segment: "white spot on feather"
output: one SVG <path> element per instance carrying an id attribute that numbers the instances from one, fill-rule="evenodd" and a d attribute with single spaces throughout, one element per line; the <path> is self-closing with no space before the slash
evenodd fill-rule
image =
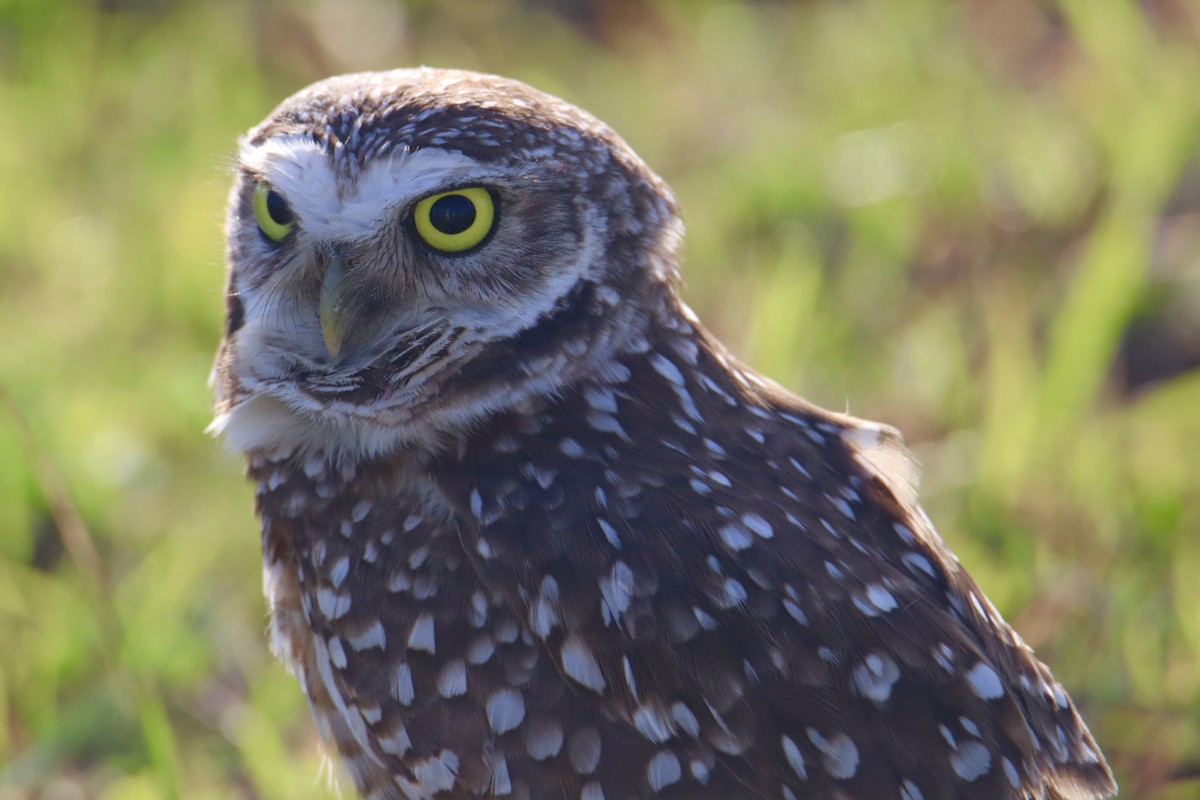
<path id="1" fill-rule="evenodd" d="M 521 724 L 525 715 L 525 705 L 523 696 L 518 690 L 510 688 L 504 688 L 491 693 L 486 703 L 486 713 L 489 725 L 493 732 L 499 735 L 514 729 Z"/>
<path id="2" fill-rule="evenodd" d="M 624 676 L 632 697 L 637 701 L 640 699 L 636 679 L 633 673 L 632 665 L 628 656 L 623 656 L 622 661 Z"/>
<path id="3" fill-rule="evenodd" d="M 467 692 L 467 671 L 465 663 L 460 659 L 455 659 L 446 664 L 439 673 L 438 680 L 438 690 L 440 695 L 445 698 L 459 697 Z"/>
<path id="4" fill-rule="evenodd" d="M 634 714 L 634 721 L 636 729 L 647 739 L 656 743 L 661 743 L 671 738 L 673 734 L 673 726 L 671 720 L 662 713 L 656 707 L 649 705 L 638 706 Z"/>
<path id="5" fill-rule="evenodd" d="M 599 583 L 602 596 L 602 615 L 606 625 L 613 621 L 619 621 L 621 615 L 629 609 L 632 601 L 634 581 L 634 576 L 632 571 L 624 561 L 618 560 L 614 564 L 607 577 L 601 579 Z"/>
<path id="6" fill-rule="evenodd" d="M 360 652 L 372 648 L 386 649 L 386 637 L 382 623 L 376 620 L 363 631 L 357 635 L 348 639 L 349 644 L 354 650 Z"/>
<path id="7" fill-rule="evenodd" d="M 351 609 L 351 598 L 349 594 L 335 593 L 332 589 L 323 586 L 317 590 L 317 605 L 323 615 L 329 620 L 336 620 L 342 617 Z"/>
<path id="8" fill-rule="evenodd" d="M 796 621 L 801 624 L 805 625 L 809 624 L 809 620 L 801 608 L 794 602 L 788 599 L 784 599 L 783 604 L 786 612 Z"/>
<path id="9" fill-rule="evenodd" d="M 537 597 L 530 607 L 529 612 L 529 627 L 540 639 L 546 639 L 560 620 L 557 608 L 559 601 L 559 586 L 554 576 L 547 576 L 542 579 Z"/>
<path id="10" fill-rule="evenodd" d="M 597 522 L 600 527 L 603 534 L 610 545 L 617 549 L 621 549 L 621 542 L 616 530 L 613 526 L 604 519 L 597 517 Z"/>
<path id="11" fill-rule="evenodd" d="M 413 624 L 407 643 L 408 649 L 426 651 L 432 654 L 436 653 L 435 624 L 432 615 L 428 613 L 422 613 Z"/>
<path id="12" fill-rule="evenodd" d="M 647 780 L 653 790 L 657 792 L 668 786 L 678 782 L 682 776 L 682 769 L 677 757 L 669 751 L 664 750 L 658 752 L 650 761 L 647 768 Z"/>
<path id="13" fill-rule="evenodd" d="M 344 648 L 340 639 L 336 637 L 330 637 L 327 645 L 330 659 L 334 666 L 340 669 L 344 669 L 347 665 L 347 659 Z"/>
<path id="14" fill-rule="evenodd" d="M 411 588 L 411 579 L 407 572 L 401 571 L 396 571 L 389 576 L 387 584 L 387 588 L 389 592 L 397 593 L 405 591 Z"/>
<path id="15" fill-rule="evenodd" d="M 867 656 L 862 664 L 854 668 L 852 675 L 854 685 L 859 694 L 879 704 L 886 702 L 890 697 L 893 687 L 900 675 L 900 670 L 894 659 L 887 655 L 872 653 Z"/>
<path id="16" fill-rule="evenodd" d="M 750 535 L 742 526 L 735 523 L 730 523 L 723 526 L 718 532 L 723 542 L 731 549 L 735 551 L 740 551 L 749 548 L 752 543 L 752 539 Z"/>
<path id="17" fill-rule="evenodd" d="M 663 377 L 679 388 L 686 386 L 684 378 L 677 366 L 660 353 L 656 353 L 649 360 L 650 365 Z"/>
<path id="18" fill-rule="evenodd" d="M 947 673 L 953 673 L 954 669 L 954 659 L 955 655 L 950 646 L 943 642 L 938 644 L 933 650 L 934 659 Z"/>
<path id="19" fill-rule="evenodd" d="M 616 395 L 611 389 L 594 387 L 590 387 L 584 390 L 584 397 L 588 405 L 594 410 L 612 414 L 616 414 L 618 410 Z"/>
<path id="20" fill-rule="evenodd" d="M 732 608 L 745 602 L 748 597 L 748 593 L 742 583 L 732 578 L 727 578 L 722 586 L 722 592 L 714 598 L 714 602 L 720 607 L 724 609 Z"/>
<path id="21" fill-rule="evenodd" d="M 330 580 L 335 588 L 339 588 L 347 575 L 349 570 L 349 559 L 345 556 L 341 556 L 335 563 L 330 572 Z"/>
<path id="22" fill-rule="evenodd" d="M 467 653 L 467 658 L 468 662 L 474 665 L 480 665 L 489 661 L 495 650 L 495 646 L 493 641 L 489 635 L 481 635 L 474 640 L 468 648 Z"/>
<path id="23" fill-rule="evenodd" d="M 572 767 L 578 774 L 585 775 L 594 772 L 600 760 L 602 743 L 599 733 L 595 727 L 589 726 L 574 731 L 569 738 L 568 753 Z"/>
<path id="24" fill-rule="evenodd" d="M 672 715 L 680 729 L 690 736 L 695 737 L 699 736 L 700 730 L 699 720 L 687 705 L 682 702 L 674 702 L 671 707 Z"/>
<path id="25" fill-rule="evenodd" d="M 624 429 L 616 417 L 610 414 L 602 413 L 592 411 L 585 416 L 590 427 L 599 432 L 603 432 L 612 433 L 623 439 L 628 440 L 629 438 Z"/>
<path id="26" fill-rule="evenodd" d="M 432 796 L 440 792 L 447 791 L 453 788 L 458 772 L 459 760 L 456 754 L 445 748 L 436 755 L 416 763 L 411 767 L 415 783 L 397 775 L 396 782 L 408 796 L 423 797 Z"/>
<path id="27" fill-rule="evenodd" d="M 981 742 L 971 741 L 963 744 L 955 751 L 951 752 L 949 756 L 950 763 L 956 774 L 967 781 L 973 781 L 989 771 L 991 758 L 989 751 Z"/>
<path id="28" fill-rule="evenodd" d="M 1007 757 L 1003 757 L 1002 763 L 1003 770 L 1010 785 L 1013 789 L 1019 788 L 1019 776 L 1015 766 Z"/>
<path id="29" fill-rule="evenodd" d="M 881 585 L 877 584 L 872 584 L 867 587 L 866 594 L 867 598 L 872 605 L 880 611 L 885 613 L 897 608 L 897 603 L 893 595 L 885 588 Z"/>
<path id="30" fill-rule="evenodd" d="M 768 539 L 774 537 L 774 531 L 772 525 L 763 517 L 755 513 L 745 513 L 741 518 L 743 523 L 753 532 L 761 538 Z"/>
<path id="31" fill-rule="evenodd" d="M 979 661 L 972 669 L 967 672 L 966 677 L 973 692 L 982 699 L 994 700 L 1004 696 L 1004 689 L 997 673 L 987 664 Z"/>
<path id="32" fill-rule="evenodd" d="M 411 739 L 406 728 L 402 727 L 386 736 L 379 737 L 378 742 L 381 749 L 388 753 L 397 757 L 401 757 L 411 748 L 412 744 Z"/>
<path id="33" fill-rule="evenodd" d="M 787 761 L 789 765 L 801 780 L 807 780 L 807 772 L 804 759 L 802 754 L 795 742 L 789 736 L 783 735 L 781 738 L 781 745 Z"/>
<path id="34" fill-rule="evenodd" d="M 499 796 L 506 796 L 512 794 L 512 784 L 506 759 L 502 757 L 494 764 L 492 771 L 492 779 L 491 784 L 494 795 Z"/>
<path id="35" fill-rule="evenodd" d="M 422 546 L 415 549 L 409 556 L 408 561 L 410 569 L 417 570 L 425 563 L 429 555 L 429 547 Z"/>
<path id="36" fill-rule="evenodd" d="M 954 734 L 946 725 L 943 724 L 938 726 L 938 731 L 943 738 L 952 749 L 957 749 L 957 740 Z"/>
<path id="37" fill-rule="evenodd" d="M 560 652 L 561 663 L 564 671 L 567 675 L 580 684 L 598 693 L 602 693 L 606 688 L 606 683 L 595 656 L 588 644 L 578 634 L 572 634 L 563 642 Z"/>
<path id="38" fill-rule="evenodd" d="M 920 572 L 932 577 L 937 577 L 932 564 L 923 556 L 914 552 L 909 552 L 900 558 L 909 571 L 915 573 Z"/>
<path id="39" fill-rule="evenodd" d="M 488 604 L 486 596 L 481 591 L 477 591 L 472 594 L 470 601 L 470 608 L 467 615 L 468 621 L 474 628 L 479 628 L 486 624 L 488 617 Z"/>
<path id="40" fill-rule="evenodd" d="M 561 440 L 559 448 L 562 453 L 570 458 L 575 459 L 583 457 L 586 452 L 580 443 L 572 438 L 568 437 Z"/>
<path id="41" fill-rule="evenodd" d="M 560 723 L 551 717 L 540 716 L 532 718 L 524 727 L 524 740 L 527 754 L 534 760 L 544 760 L 559 754 L 563 741 L 563 731 Z"/>
<path id="42" fill-rule="evenodd" d="M 406 706 L 411 704 L 415 697 L 413 678 L 411 669 L 407 663 L 400 663 L 393 674 L 390 686 L 391 695 L 399 702 Z"/>
<path id="43" fill-rule="evenodd" d="M 856 774 L 859 763 L 859 754 L 856 746 L 847 734 L 839 733 L 827 739 L 814 728 L 806 728 L 807 735 L 812 744 L 823 754 L 823 765 L 826 771 L 833 777 L 841 780 L 850 779 Z"/>

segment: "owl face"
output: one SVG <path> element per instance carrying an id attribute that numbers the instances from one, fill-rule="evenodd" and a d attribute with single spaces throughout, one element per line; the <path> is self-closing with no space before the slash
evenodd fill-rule
<path id="1" fill-rule="evenodd" d="M 469 73 L 422 69 L 331 79 L 289 98 L 244 139 L 228 219 L 227 328 L 216 365 L 219 421 L 234 447 L 249 450 L 296 438 L 301 427 L 311 445 L 377 450 L 407 440 L 436 437 L 486 411 L 552 386 L 616 346 L 644 310 L 637 301 L 671 278 L 679 229 L 674 203 L 665 187 L 615 134 L 581 110 L 513 81 Z"/>

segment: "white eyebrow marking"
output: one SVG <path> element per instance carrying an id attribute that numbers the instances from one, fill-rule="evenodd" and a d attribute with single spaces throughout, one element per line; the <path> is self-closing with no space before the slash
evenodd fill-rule
<path id="1" fill-rule="evenodd" d="M 466 181 L 482 165 L 463 154 L 439 148 L 423 148 L 415 151 L 399 150 L 369 162 L 350 187 L 340 180 L 323 146 L 307 136 L 289 135 L 270 138 L 256 146 L 243 141 L 239 158 L 243 168 L 263 176 L 288 202 L 305 232 L 319 239 L 343 239 L 369 236 L 385 222 L 390 211 L 398 205 L 418 199 L 448 184 Z"/>

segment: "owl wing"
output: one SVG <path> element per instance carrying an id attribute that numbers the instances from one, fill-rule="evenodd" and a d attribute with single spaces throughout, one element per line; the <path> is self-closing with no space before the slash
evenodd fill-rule
<path id="1" fill-rule="evenodd" d="M 599 772 L 632 776 L 638 797 L 983 797 L 1102 796 L 1112 785 L 1093 742 L 1062 689 L 988 603 L 907 496 L 907 478 L 882 471 L 887 451 L 862 446 L 889 432 L 814 409 L 751 378 L 722 379 L 726 365 L 714 363 L 686 374 L 661 354 L 632 361 L 613 384 L 583 387 L 546 412 L 512 417 L 473 440 L 463 455 L 474 467 L 448 472 L 444 490 L 463 518 L 462 540 L 477 576 L 520 620 L 568 689 L 572 713 L 602 709 L 641 750 L 604 756 Z M 709 794 L 706 787 L 731 783 L 741 788 Z"/>

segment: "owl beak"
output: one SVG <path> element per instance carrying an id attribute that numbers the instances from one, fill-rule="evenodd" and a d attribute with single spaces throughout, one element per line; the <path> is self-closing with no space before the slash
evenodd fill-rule
<path id="1" fill-rule="evenodd" d="M 324 341 L 330 356 L 336 359 L 341 352 L 351 300 L 347 286 L 345 258 L 336 252 L 331 258 L 325 271 L 321 287 L 319 302 L 319 319 Z"/>

